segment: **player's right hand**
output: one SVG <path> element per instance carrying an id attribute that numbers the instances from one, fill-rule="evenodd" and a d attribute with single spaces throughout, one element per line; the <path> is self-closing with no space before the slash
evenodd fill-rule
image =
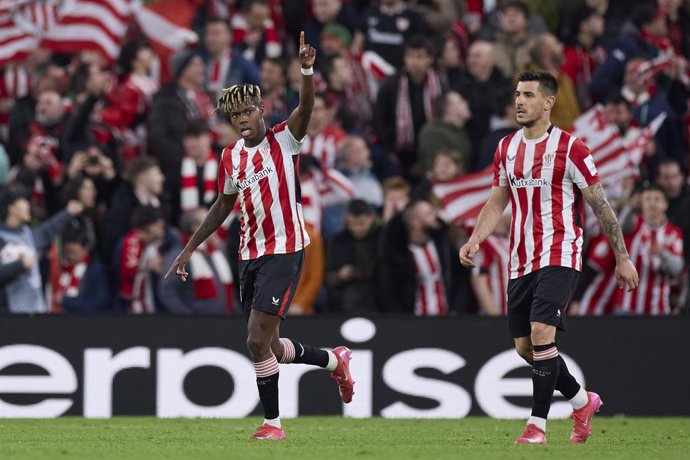
<path id="1" fill-rule="evenodd" d="M 183 250 L 175 259 L 166 273 L 164 278 L 167 279 L 174 271 L 180 278 L 185 283 L 189 274 L 185 267 L 190 257 Z"/>
<path id="2" fill-rule="evenodd" d="M 469 268 L 475 267 L 474 266 L 473 258 L 479 249 L 479 244 L 470 239 L 470 240 L 462 246 L 459 252 L 459 256 L 461 264 L 466 267 Z"/>

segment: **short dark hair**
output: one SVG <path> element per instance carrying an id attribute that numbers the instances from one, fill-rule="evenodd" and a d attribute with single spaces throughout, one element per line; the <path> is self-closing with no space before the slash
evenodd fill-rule
<path id="1" fill-rule="evenodd" d="M 219 17 L 215 17 L 207 20 L 205 26 L 206 27 L 213 24 L 219 24 L 223 25 L 230 31 L 232 31 L 230 24 L 228 21 L 223 19 Z"/>
<path id="2" fill-rule="evenodd" d="M 370 204 L 365 201 L 361 199 L 354 199 L 349 202 L 346 210 L 347 214 L 355 216 L 367 215 L 371 215 L 375 213 L 374 208 Z"/>
<path id="3" fill-rule="evenodd" d="M 148 205 L 140 206 L 134 209 L 131 218 L 131 224 L 133 228 L 139 229 L 143 229 L 161 219 L 165 219 L 163 213 L 160 207 L 156 207 Z"/>
<path id="4" fill-rule="evenodd" d="M 146 155 L 141 155 L 136 157 L 128 164 L 126 172 L 126 179 L 130 181 L 134 181 L 136 177 L 137 177 L 144 172 L 154 167 L 159 167 L 159 164 L 156 158 Z"/>
<path id="5" fill-rule="evenodd" d="M 137 39 L 125 43 L 121 48 L 118 63 L 123 73 L 128 75 L 132 70 L 132 63 L 136 58 L 140 50 L 145 48 L 149 48 L 149 46 L 145 40 L 141 39 Z"/>
<path id="6" fill-rule="evenodd" d="M 684 166 L 681 162 L 674 158 L 668 157 L 662 157 L 657 164 L 654 171 L 654 179 L 658 178 L 662 166 L 673 165 L 677 166 L 680 170 L 681 174 L 686 175 L 686 171 Z"/>
<path id="7" fill-rule="evenodd" d="M 199 137 L 204 134 L 209 134 L 210 130 L 207 123 L 204 119 L 198 118 L 190 120 L 184 130 L 183 137 Z"/>
<path id="8" fill-rule="evenodd" d="M 645 26 L 651 23 L 656 19 L 658 12 L 659 8 L 655 4 L 651 3 L 642 3 L 634 7 L 631 12 L 629 18 L 632 23 L 637 29 L 641 30 Z"/>
<path id="9" fill-rule="evenodd" d="M 630 102 L 620 93 L 614 93 L 614 94 L 607 98 L 605 102 L 605 105 L 611 104 L 614 105 L 619 105 L 624 104 L 629 110 L 633 108 Z"/>
<path id="10" fill-rule="evenodd" d="M 642 193 L 646 192 L 655 191 L 661 193 L 665 198 L 668 202 L 668 198 L 666 195 L 665 191 L 659 186 L 653 183 L 650 182 L 645 184 L 644 185 L 642 189 Z"/>
<path id="11" fill-rule="evenodd" d="M 510 8 L 519 9 L 524 15 L 527 20 L 530 15 L 530 10 L 528 5 L 525 1 L 521 0 L 511 0 L 504 3 L 500 8 L 500 13 L 505 13 L 505 9 L 506 10 Z"/>
<path id="12" fill-rule="evenodd" d="M 93 180 L 86 176 L 81 176 L 70 180 L 64 184 L 62 192 L 62 198 L 65 203 L 71 200 L 78 200 L 80 190 L 83 184 L 87 180 Z"/>
<path id="13" fill-rule="evenodd" d="M 88 232 L 86 228 L 79 219 L 72 219 L 63 231 L 61 235 L 62 244 L 75 243 L 88 247 L 90 242 Z"/>
<path id="14" fill-rule="evenodd" d="M 558 83 L 555 77 L 548 72 L 541 70 L 529 71 L 521 73 L 518 78 L 518 82 L 522 82 L 535 81 L 539 82 L 539 90 L 543 93 L 545 93 L 550 96 L 555 96 L 558 92 Z"/>
<path id="15" fill-rule="evenodd" d="M 427 51 L 430 55 L 434 55 L 432 43 L 423 35 L 412 35 L 409 39 L 405 41 L 404 48 L 405 50 L 414 49 L 414 50 L 423 49 Z"/>

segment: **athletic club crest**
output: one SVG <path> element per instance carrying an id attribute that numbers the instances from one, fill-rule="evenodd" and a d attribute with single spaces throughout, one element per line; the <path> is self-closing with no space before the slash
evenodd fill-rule
<path id="1" fill-rule="evenodd" d="M 552 152 L 544 154 L 543 159 L 543 163 L 545 166 L 549 166 L 553 165 L 555 157 L 555 152 Z"/>

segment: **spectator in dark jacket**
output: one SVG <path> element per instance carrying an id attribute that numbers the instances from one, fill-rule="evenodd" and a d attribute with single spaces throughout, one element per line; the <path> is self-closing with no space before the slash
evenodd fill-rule
<path id="1" fill-rule="evenodd" d="M 492 46 L 489 42 L 477 41 L 471 45 L 468 51 L 467 68 L 461 72 L 456 84 L 455 88 L 468 102 L 473 117 L 467 123 L 466 128 L 470 136 L 474 152 L 478 152 L 480 148 L 480 142 L 489 131 L 490 127 L 489 121 L 493 110 L 493 104 L 498 94 L 508 89 L 512 90 L 513 86 L 510 80 L 503 75 L 496 65 Z"/>
<path id="2" fill-rule="evenodd" d="M 412 313 L 418 316 L 435 316 L 448 314 L 454 288 L 453 277 L 453 265 L 457 266 L 456 255 L 449 241 L 447 226 L 436 216 L 434 210 L 428 202 L 420 200 L 410 203 L 404 211 L 394 216 L 384 229 L 380 251 L 381 299 L 383 308 L 389 312 L 401 312 Z"/>
<path id="3" fill-rule="evenodd" d="M 329 290 L 328 295 L 329 307 L 336 311 L 353 312 L 372 312 L 380 310 L 379 287 L 379 262 L 377 257 L 380 240 L 381 229 L 377 222 L 375 213 L 371 205 L 360 199 L 355 199 L 349 203 L 345 216 L 345 229 L 336 235 L 330 245 L 327 258 L 326 277 L 326 284 Z"/>
<path id="4" fill-rule="evenodd" d="M 77 225 L 69 225 L 62 235 L 62 260 L 60 266 L 60 274 L 53 286 L 54 301 L 60 309 L 66 312 L 98 312 L 106 309 L 109 301 L 109 287 L 107 273 L 104 266 L 99 260 L 89 253 L 89 239 L 85 229 Z"/>
<path id="5" fill-rule="evenodd" d="M 56 65 L 49 63 L 43 63 L 36 66 L 31 76 L 34 82 L 31 93 L 18 99 L 14 104 L 9 113 L 9 121 L 8 125 L 9 137 L 8 154 L 9 154 L 13 164 L 19 162 L 23 151 L 26 139 L 31 136 L 31 126 L 35 121 L 35 112 L 38 99 L 43 92 L 54 91 L 59 93 L 63 86 L 61 82 L 65 79 L 65 69 Z"/>
<path id="6" fill-rule="evenodd" d="M 380 143 L 387 152 L 395 153 L 400 163 L 403 174 L 409 177 L 415 175 L 412 166 L 417 160 L 418 132 L 425 123 L 434 117 L 434 100 L 444 92 L 440 79 L 433 69 L 433 56 L 430 43 L 422 36 L 412 37 L 405 45 L 404 58 L 404 67 L 397 73 L 387 78 L 380 87 L 377 97 L 374 113 L 374 125 Z"/>
<path id="7" fill-rule="evenodd" d="M 166 178 L 162 173 L 157 161 L 150 157 L 142 156 L 134 159 L 128 166 L 125 183 L 123 182 L 113 196 L 111 205 L 105 219 L 106 223 L 103 236 L 105 252 L 103 256 L 105 261 L 111 261 L 112 251 L 117 241 L 125 235 L 131 229 L 130 220 L 133 210 L 142 206 L 151 206 L 155 208 L 161 208 L 165 217 L 169 217 L 169 203 L 163 189 L 163 183 Z"/>
<path id="8" fill-rule="evenodd" d="M 181 163 L 184 156 L 183 133 L 190 120 L 197 119 L 203 119 L 208 121 L 212 114 L 214 106 L 203 88 L 204 80 L 204 64 L 202 58 L 196 53 L 189 51 L 182 51 L 173 56 L 171 67 L 176 80 L 163 86 L 154 98 L 149 120 L 151 151 L 158 160 L 161 169 L 166 179 L 165 188 L 170 196 L 177 196 L 179 186 L 181 178 Z"/>
<path id="9" fill-rule="evenodd" d="M 663 11 L 654 5 L 645 3 L 635 7 L 629 17 L 636 30 L 630 30 L 622 34 L 616 45 L 611 51 L 602 65 L 597 68 L 592 78 L 590 89 L 594 98 L 599 101 L 604 100 L 610 95 L 619 92 L 622 87 L 626 64 L 632 59 L 639 58 L 650 60 L 656 57 L 660 52 L 659 43 L 667 36 L 667 28 Z"/>

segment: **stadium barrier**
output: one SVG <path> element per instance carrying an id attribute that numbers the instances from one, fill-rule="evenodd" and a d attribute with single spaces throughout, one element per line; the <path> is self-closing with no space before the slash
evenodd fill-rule
<path id="1" fill-rule="evenodd" d="M 63 415 L 106 417 L 117 415 L 156 415 L 160 417 L 242 417 L 259 412 L 253 365 L 246 354 L 244 322 L 241 318 L 152 316 L 148 317 L 101 316 L 0 316 L 0 417 L 55 417 Z M 354 350 L 351 370 L 356 381 L 354 402 L 343 406 L 328 372 L 303 365 L 282 365 L 280 375 L 281 417 L 311 414 L 341 414 L 354 417 L 425 417 L 460 418 L 469 415 L 487 415 L 499 418 L 528 418 L 532 385 L 529 369 L 513 351 L 505 319 L 469 317 L 421 318 L 397 317 L 359 318 L 291 318 L 283 323 L 281 334 L 319 347 L 346 344 Z M 605 402 L 602 413 L 647 416 L 690 416 L 690 366 L 686 365 L 690 346 L 690 318 L 604 317 L 606 318 L 568 318 L 568 332 L 559 334 L 558 345 L 575 376 L 586 380 L 587 387 L 600 392 Z M 569 404 L 559 397 L 551 408 L 551 417 L 564 417 L 570 414 Z"/>

